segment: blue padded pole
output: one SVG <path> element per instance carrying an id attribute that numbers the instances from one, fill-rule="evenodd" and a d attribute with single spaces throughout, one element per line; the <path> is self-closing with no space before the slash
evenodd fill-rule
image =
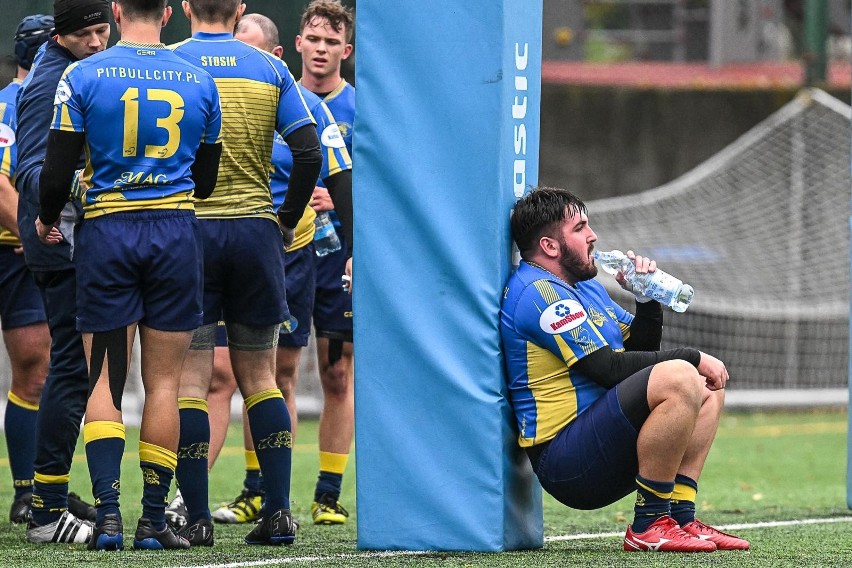
<path id="1" fill-rule="evenodd" d="M 542 0 L 431 0 L 427 2 L 367 0 L 357 5 L 357 109 L 354 130 L 355 267 L 354 278 L 358 547 L 364 549 L 449 550 L 499 551 L 543 546 L 541 490 L 517 444 L 507 399 L 498 328 L 500 299 L 512 264 L 508 216 L 517 197 L 538 178 Z"/>

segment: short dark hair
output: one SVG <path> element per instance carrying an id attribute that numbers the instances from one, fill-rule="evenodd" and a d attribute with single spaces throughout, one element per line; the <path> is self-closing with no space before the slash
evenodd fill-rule
<path id="1" fill-rule="evenodd" d="M 121 7 L 124 13 L 131 18 L 150 19 L 158 19 L 162 17 L 163 12 L 168 4 L 168 0 L 115 0 Z"/>
<path id="2" fill-rule="evenodd" d="M 300 33 L 304 32 L 306 26 L 316 19 L 326 19 L 332 28 L 337 32 L 344 30 L 347 44 L 351 42 L 353 31 L 354 18 L 352 10 L 344 5 L 338 0 L 314 0 L 306 6 L 300 22 Z"/>
<path id="3" fill-rule="evenodd" d="M 267 51 L 270 51 L 280 44 L 279 32 L 277 27 L 271 19 L 264 15 L 256 13 L 252 13 L 243 15 L 237 24 L 235 33 L 240 31 L 242 22 L 251 22 L 257 25 L 262 32 L 265 41 L 267 45 Z"/>
<path id="4" fill-rule="evenodd" d="M 511 229 L 512 237 L 518 246 L 522 256 L 526 258 L 537 245 L 542 236 L 553 236 L 557 233 L 559 225 L 565 220 L 567 216 L 573 217 L 575 211 L 582 214 L 587 212 L 586 206 L 581 199 L 572 193 L 564 189 L 548 187 L 538 187 L 519 200 L 515 206 L 511 221 Z"/>
<path id="5" fill-rule="evenodd" d="M 192 11 L 193 15 L 203 22 L 212 23 L 223 23 L 227 24 L 236 13 L 239 6 L 243 0 L 188 0 Z"/>

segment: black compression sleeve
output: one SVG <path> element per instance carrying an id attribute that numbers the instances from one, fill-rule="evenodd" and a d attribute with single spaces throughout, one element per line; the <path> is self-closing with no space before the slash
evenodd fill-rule
<path id="1" fill-rule="evenodd" d="M 663 312 L 662 305 L 655 301 L 641 303 L 636 301 L 636 312 L 633 321 L 630 326 L 630 335 L 624 343 L 625 351 L 656 351 L 660 349 L 663 323 Z"/>
<path id="2" fill-rule="evenodd" d="M 55 130 L 50 130 L 45 158 L 39 179 L 39 217 L 44 225 L 51 225 L 56 222 L 68 200 L 71 189 L 71 182 L 78 163 L 85 140 L 85 135 L 81 133 Z"/>
<path id="3" fill-rule="evenodd" d="M 290 176 L 287 193 L 284 202 L 277 213 L 279 219 L 283 226 L 293 229 L 297 224 L 310 200 L 321 170 L 323 158 L 315 125 L 310 124 L 300 127 L 288 135 L 285 140 L 290 148 L 293 158 L 293 165 Z"/>
<path id="4" fill-rule="evenodd" d="M 325 179 L 324 181 L 334 204 L 334 209 L 341 224 L 342 233 L 349 250 L 348 256 L 351 256 L 351 249 L 353 241 L 353 214 L 352 191 L 352 170 L 344 170 Z"/>
<path id="5" fill-rule="evenodd" d="M 194 193 L 195 198 L 200 199 L 205 199 L 209 197 L 215 188 L 218 176 L 218 170 L 222 147 L 221 143 L 208 144 L 202 143 L 197 150 L 194 163 L 191 167 L 192 178 L 195 186 Z"/>
<path id="6" fill-rule="evenodd" d="M 700 362 L 700 352 L 692 348 L 680 348 L 663 351 L 649 351 L 615 352 L 610 347 L 605 346 L 584 357 L 574 364 L 574 367 L 597 383 L 607 388 L 611 388 L 639 370 L 663 361 L 682 359 L 697 367 Z"/>

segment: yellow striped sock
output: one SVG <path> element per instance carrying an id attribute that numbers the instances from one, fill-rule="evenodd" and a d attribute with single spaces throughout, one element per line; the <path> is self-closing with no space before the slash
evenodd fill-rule
<path id="1" fill-rule="evenodd" d="M 197 409 L 208 413 L 208 404 L 207 400 L 198 398 L 188 397 L 179 397 L 178 400 L 178 409 Z"/>
<path id="2" fill-rule="evenodd" d="M 676 482 L 673 492 L 671 496 L 672 501 L 686 501 L 695 502 L 697 495 L 697 490 L 694 488 L 688 485 Z"/>
<path id="3" fill-rule="evenodd" d="M 121 422 L 107 421 L 93 421 L 85 424 L 83 430 L 84 442 L 87 443 L 97 440 L 108 438 L 116 438 L 125 439 L 125 427 Z"/>
<path id="4" fill-rule="evenodd" d="M 9 403 L 13 404 L 27 410 L 34 411 L 38 411 L 39 407 L 38 403 L 32 403 L 28 402 L 15 394 L 10 390 L 7 397 Z"/>
<path id="5" fill-rule="evenodd" d="M 253 450 L 244 450 L 244 453 L 246 468 L 247 471 L 259 471 L 260 467 L 256 452 Z"/>
<path id="6" fill-rule="evenodd" d="M 140 440 L 139 445 L 139 456 L 140 462 L 146 462 L 158 465 L 174 471 L 177 464 L 177 457 L 176 453 L 162 447 L 149 443 Z"/>
<path id="7" fill-rule="evenodd" d="M 342 454 L 319 451 L 319 470 L 322 471 L 341 475 L 345 472 L 350 454 Z"/>
<path id="8" fill-rule="evenodd" d="M 279 398 L 283 399 L 283 396 L 279 388 L 275 388 L 258 392 L 246 398 L 244 402 L 247 410 L 249 410 L 255 405 L 268 399 Z"/>

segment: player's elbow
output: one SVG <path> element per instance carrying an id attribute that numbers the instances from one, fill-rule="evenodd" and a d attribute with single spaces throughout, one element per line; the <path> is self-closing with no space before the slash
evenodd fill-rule
<path id="1" fill-rule="evenodd" d="M 195 161 L 191 169 L 193 181 L 195 186 L 194 195 L 195 199 L 205 199 L 209 197 L 215 188 L 218 178 L 218 168 L 222 149 L 222 145 L 220 144 L 201 144 L 197 152 Z"/>

